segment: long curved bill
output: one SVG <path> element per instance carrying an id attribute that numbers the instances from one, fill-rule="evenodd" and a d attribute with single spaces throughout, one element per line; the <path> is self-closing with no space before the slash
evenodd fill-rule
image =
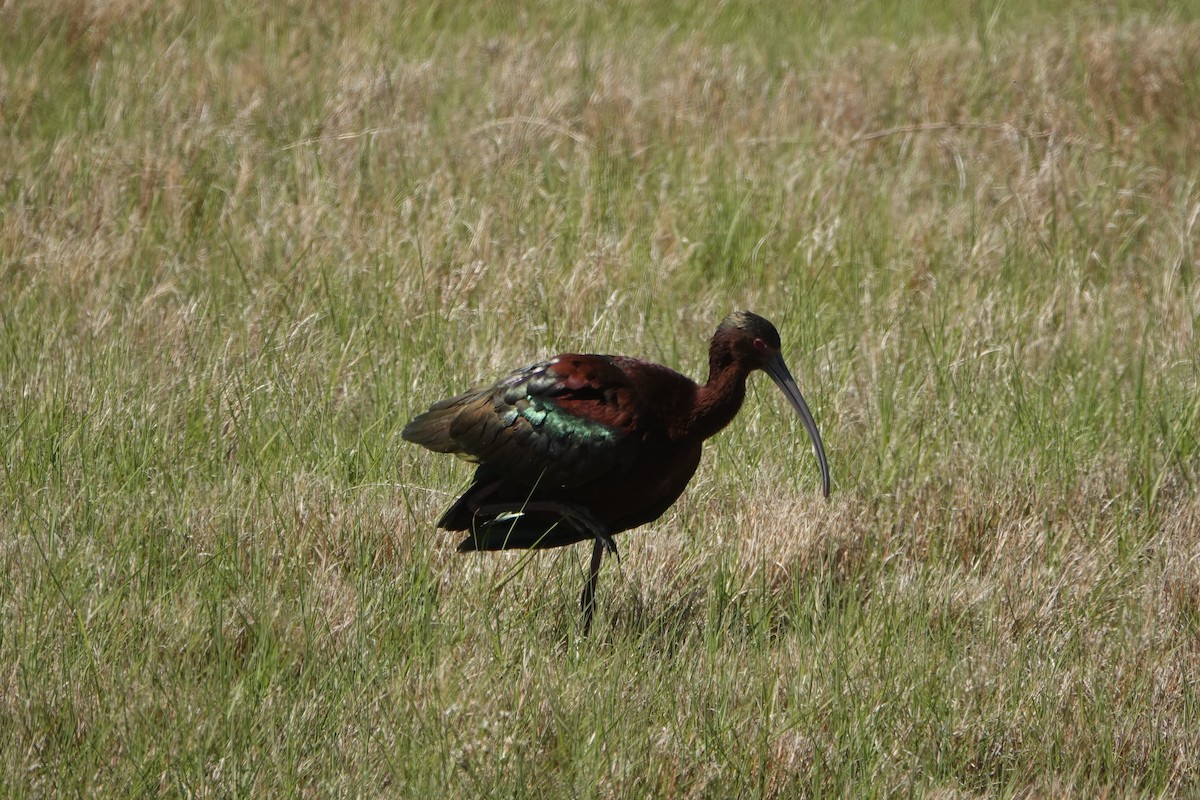
<path id="1" fill-rule="evenodd" d="M 812 442 L 821 472 L 823 493 L 826 498 L 830 495 L 830 476 L 828 464 L 821 437 L 813 417 L 794 379 L 786 366 L 781 354 L 775 353 L 764 362 L 764 369 L 785 395 L 799 414 Z"/>

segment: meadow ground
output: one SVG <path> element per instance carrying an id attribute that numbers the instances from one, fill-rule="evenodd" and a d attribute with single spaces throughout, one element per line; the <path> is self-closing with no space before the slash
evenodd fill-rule
<path id="1" fill-rule="evenodd" d="M 770 9 L 763 3 L 217 3 L 210 2 L 0 2 L 0 796 L 871 797 L 1200 796 L 1200 275 L 1200 8 L 1193 3 L 859 2 Z M 707 338 L 726 311 L 745 306 L 773 319 L 827 441 L 835 493 L 824 503 L 805 433 L 768 380 L 755 378 L 744 413 L 711 444 L 687 495 L 659 522 L 623 537 L 623 564 L 606 563 L 594 636 L 582 640 L 576 603 L 588 546 L 536 555 L 459 556 L 433 521 L 470 474 L 468 465 L 402 443 L 401 426 L 431 401 L 565 348 L 644 355 L 702 377 Z"/>

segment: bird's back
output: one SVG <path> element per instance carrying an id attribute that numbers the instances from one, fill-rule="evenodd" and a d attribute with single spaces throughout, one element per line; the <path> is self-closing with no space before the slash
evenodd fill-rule
<path id="1" fill-rule="evenodd" d="M 500 471 L 512 478 L 530 483 L 549 480 L 554 486 L 570 486 L 589 480 L 597 474 L 620 467 L 629 456 L 628 449 L 643 422 L 636 391 L 621 368 L 606 356 L 565 354 L 516 371 L 493 386 L 475 390 L 435 403 L 427 412 L 415 418 L 402 432 L 404 438 L 438 452 L 450 452 Z"/>

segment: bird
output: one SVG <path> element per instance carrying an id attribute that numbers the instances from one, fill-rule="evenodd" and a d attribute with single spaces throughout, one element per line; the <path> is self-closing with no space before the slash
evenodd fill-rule
<path id="1" fill-rule="evenodd" d="M 702 444 L 729 424 L 744 403 L 748 375 L 762 369 L 780 389 L 803 421 L 817 459 L 824 497 L 830 496 L 830 473 L 822 439 L 810 410 L 782 356 L 780 334 L 770 321 L 750 311 L 735 311 L 723 319 L 710 340 L 708 381 L 701 385 L 673 369 L 646 360 L 614 355 L 564 353 L 514 371 L 497 383 L 438 401 L 403 427 L 402 438 L 435 452 L 455 454 L 477 464 L 471 483 L 436 523 L 438 528 L 467 534 L 458 545 L 459 552 L 557 548 L 588 540 L 594 542 L 589 572 L 580 597 L 584 636 L 591 630 L 600 565 L 606 552 L 620 559 L 613 536 L 659 519 L 682 494 L 701 461 Z"/>

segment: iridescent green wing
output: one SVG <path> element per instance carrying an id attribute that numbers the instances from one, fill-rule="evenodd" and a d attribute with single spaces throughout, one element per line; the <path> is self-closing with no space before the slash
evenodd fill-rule
<path id="1" fill-rule="evenodd" d="M 625 468 L 637 457 L 647 429 L 648 411 L 644 408 L 625 371 L 608 356 L 566 354 L 514 372 L 498 384 L 441 401 L 413 420 L 403 431 L 404 438 L 440 452 L 453 452 L 528 485 L 575 486 Z"/>

